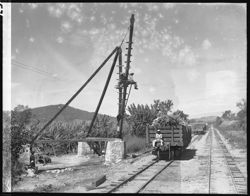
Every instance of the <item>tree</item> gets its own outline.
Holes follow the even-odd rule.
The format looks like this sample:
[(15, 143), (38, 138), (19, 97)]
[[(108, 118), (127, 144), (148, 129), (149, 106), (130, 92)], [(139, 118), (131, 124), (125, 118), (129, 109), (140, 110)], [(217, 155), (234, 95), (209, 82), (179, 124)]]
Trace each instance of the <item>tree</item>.
[(244, 119), (246, 116), (246, 100), (244, 99), (242, 99), (242, 101), (237, 103), (236, 106), (239, 107), (240, 111), (237, 113), (237, 117), (240, 119)]
[(246, 104), (247, 104), (245, 99), (242, 99), (241, 102), (239, 102), (235, 105), (241, 109), (239, 110), (246, 110)]
[(226, 120), (232, 120), (233, 114), (231, 111), (232, 110), (227, 110), (222, 114), (222, 118)]
[(23, 171), (22, 167), (18, 161), (20, 150), (22, 149), (22, 145), (28, 144), (31, 138), (31, 132), (27, 129), (27, 125), (30, 123), (31, 115), (31, 111), (28, 107), (28, 106), (19, 105), (13, 109), (11, 112), (11, 128), (10, 126), (11, 132), (11, 167), (12, 183), (14, 183), (17, 175), (20, 175)]
[(245, 99), (242, 99), (240, 103), (239, 101), (236, 105), (238, 107), (239, 107), (240, 110), (237, 114), (237, 119), (239, 120), (240, 126), (243, 130), (246, 130), (246, 109), (247, 111), (246, 107), (247, 103)]
[(168, 115), (168, 112), (170, 112), (172, 108), (173, 104), (172, 100), (162, 101), (158, 100), (154, 100), (154, 103), (149, 106), (149, 105), (138, 104), (137, 107), (135, 104), (131, 104), (128, 108), (129, 115), (127, 119), (132, 129), (131, 128), (131, 133), (132, 135), (141, 136), (145, 136), (146, 128), (147, 125), (151, 125), (156, 118), (163, 115)]
[(31, 138), (31, 134), (26, 128), (26, 126), (30, 123), (31, 115), (31, 110), (27, 107), (29, 106), (17, 105), (19, 106), (15, 107), (13, 111), (11, 111), (11, 146), (12, 156), (14, 159), (18, 159), (19, 153), (22, 148), (22, 144), (23, 145), (29, 142)]
[(157, 116), (158, 111), (157, 110), (155, 106), (151, 105), (151, 107), (147, 106), (149, 105), (138, 104), (136, 107), (135, 104), (131, 104), (128, 108), (129, 115), (127, 116), (127, 120), (131, 127), (131, 133), (132, 135), (141, 136), (145, 136), (145, 132), (146, 128), (147, 125), (152, 123), (153, 121)]
[(178, 116), (178, 117), (186, 122), (188, 121), (188, 115), (183, 112), (184, 111), (178, 110), (174, 112), (173, 115)]
[(158, 113), (158, 115), (164, 115), (162, 114), (168, 115), (168, 112), (170, 112), (172, 108), (173, 104), (172, 100), (162, 101), (158, 100), (154, 100), (153, 106), (152, 104), (151, 107), (152, 109), (157, 111)]
[(218, 126), (222, 123), (222, 121), (221, 117), (217, 116), (216, 119), (215, 123), (217, 127)]

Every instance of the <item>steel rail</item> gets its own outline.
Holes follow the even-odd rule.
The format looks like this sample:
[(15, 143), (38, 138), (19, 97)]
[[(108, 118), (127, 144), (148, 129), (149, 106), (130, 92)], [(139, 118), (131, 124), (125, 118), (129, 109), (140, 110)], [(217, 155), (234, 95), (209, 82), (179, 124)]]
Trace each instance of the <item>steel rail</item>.
[(142, 186), (140, 188), (136, 193), (139, 193), (140, 192), (151, 182), (164, 170), (172, 163), (175, 161), (173, 160), (171, 160), (168, 164), (161, 169), (151, 178)]
[(209, 159), (209, 179), (208, 192), (210, 195), (211, 185), (211, 177), (212, 163), (212, 141), (213, 143), (212, 138), (212, 131), (211, 133), (212, 129), (209, 133), (210, 139), (210, 147), (209, 152), (210, 150)]
[[(236, 185), (234, 181), (232, 173), (230, 168), (229, 167), (227, 159), (226, 162), (230, 175), (230, 176), (232, 179), (232, 180), (234, 187), (235, 191), (238, 192), (237, 187), (236, 189)], [(226, 159), (224, 152), (223, 153), (223, 157)], [(221, 145), (219, 141), (218, 143)], [(220, 147), (221, 147), (221, 146), (220, 145)]]
[[(223, 152), (223, 155), (226, 161), (227, 166), (234, 186), (235, 191), (239, 194), (247, 194), (247, 181), (238, 167), (235, 162), (232, 155), (230, 153), (225, 145), (222, 140), (217, 131), (216, 129), (215, 134), (217, 140), (218, 138), (218, 142)], [(233, 170), (238, 170), (235, 172), (239, 175), (234, 175), (236, 174), (232, 171), (232, 167), (235, 169)], [(242, 179), (242, 181), (241, 182), (237, 182), (236, 178), (237, 179)], [(244, 188), (242, 189), (242, 186), (246, 188)], [(228, 156), (225, 155), (228, 154)], [(231, 164), (228, 163), (231, 162)], [(241, 188), (239, 188), (240, 186)]]
[(119, 184), (115, 187), (107, 192), (107, 193), (111, 193), (115, 191), (122, 186), (132, 180), (141, 173), (153, 165), (159, 161), (156, 161), (158, 160), (154, 161), (141, 170), (130, 177), (124, 181)]
[[(125, 185), (129, 182), (131, 181), (140, 174), (145, 171), (149, 168), (153, 166), (155, 164), (159, 162), (157, 161), (155, 161), (151, 163), (141, 170), (137, 172), (133, 175), (121, 183), (119, 184), (115, 187), (107, 192), (108, 193), (113, 193), (118, 190), (121, 186)], [(141, 186), (135, 193), (139, 193), (140, 192), (151, 182), (164, 170), (172, 164), (175, 160), (172, 160), (169, 162), (159, 170), (158, 170), (156, 174), (154, 175)]]

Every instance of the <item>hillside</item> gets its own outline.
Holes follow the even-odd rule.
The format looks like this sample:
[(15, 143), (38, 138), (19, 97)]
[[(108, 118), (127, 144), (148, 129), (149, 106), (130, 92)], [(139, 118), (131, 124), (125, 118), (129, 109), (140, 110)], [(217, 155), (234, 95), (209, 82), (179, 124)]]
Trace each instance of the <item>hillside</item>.
[[(71, 122), (75, 120), (78, 120), (87, 121), (91, 120), (94, 114), (93, 112), (90, 112), (82, 110), (69, 106), (54, 120), (56, 121)], [(32, 113), (32, 117), (33, 119), (37, 119), (41, 121), (41, 123), (47, 122), (59, 111), (62, 106), (63, 108), (63, 104), (58, 104), (60, 105), (52, 105), (41, 107), (33, 108), (31, 109)], [(115, 120), (114, 116), (110, 118), (113, 120)]]
[(192, 120), (189, 121), (194, 122), (202, 122), (211, 123), (216, 121), (217, 116), (205, 116), (203, 117), (190, 119)]

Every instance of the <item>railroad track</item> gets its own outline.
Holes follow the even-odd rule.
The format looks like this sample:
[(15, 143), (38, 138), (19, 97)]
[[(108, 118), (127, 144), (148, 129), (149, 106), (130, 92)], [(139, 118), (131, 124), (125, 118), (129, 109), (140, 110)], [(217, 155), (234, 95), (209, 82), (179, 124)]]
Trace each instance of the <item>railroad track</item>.
[[(218, 171), (222, 168), (218, 168), (218, 164), (226, 163), (223, 173), (219, 175), (223, 174), (222, 179), (228, 179), (228, 186), (230, 186), (228, 190), (233, 193), (242, 194), (247, 194), (247, 179), (243, 175), (239, 169), (234, 159), (228, 150), (218, 134), (216, 130), (210, 130), (207, 135), (205, 140), (207, 145), (205, 146), (204, 151), (207, 155), (200, 158), (206, 158), (202, 161), (207, 165), (206, 169), (208, 177), (208, 193), (211, 194), (220, 192), (222, 187), (221, 188), (219, 184), (219, 190), (218, 185), (221, 176), (218, 177)], [(107, 193), (142, 193), (155, 178), (162, 172), (167, 168), (176, 165), (172, 164), (174, 160), (168, 161), (152, 161), (148, 164), (131, 173), (129, 178), (125, 180), (111, 184), (112, 188)], [(192, 144), (196, 140), (200, 139), (200, 137), (196, 137), (191, 143)]]
[(234, 160), (233, 156), (232, 156), (223, 142), (221, 138), (217, 132), (217, 130), (213, 133), (215, 133), (215, 136), (217, 139), (224, 154), (224, 157), (226, 161), (228, 169), (229, 169), (231, 178), (232, 178), (233, 183), (236, 190), (238, 194), (247, 194), (247, 180), (238, 167), (235, 160)]
[[(208, 191), (209, 193), (213, 193), (217, 191), (216, 190), (212, 183), (212, 179), (213, 161), (213, 156), (214, 150), (218, 150), (222, 153), (228, 170), (229, 175), (228, 177), (232, 179), (232, 184), (233, 182), (234, 189), (237, 194), (247, 194), (247, 180), (242, 173), (238, 167), (234, 159), (221, 139), (219, 135), (216, 130), (212, 130), (209, 134), (210, 138), (210, 145), (209, 163), (208, 161), (209, 167), (209, 172), (208, 177), (209, 175)], [(213, 149), (214, 144), (212, 143), (218, 143), (218, 148)], [(216, 141), (213, 141), (213, 134)]]
[(174, 161), (174, 160), (167, 161), (163, 160), (161, 161), (153, 161), (148, 164), (149, 165), (144, 165), (143, 167), (139, 168), (139, 170), (134, 172), (129, 178), (119, 183), (110, 184), (114, 186), (115, 187), (108, 191), (108, 193), (139, 193), (151, 182), (164, 170), (171, 165)]
[[(114, 187), (107, 192), (108, 193), (139, 193), (143, 191), (147, 186), (150, 183), (163, 171), (171, 165), (174, 161), (174, 160), (167, 161), (163, 160), (161, 161), (153, 161), (146, 165), (145, 165), (137, 170), (130, 174), (131, 175), (128, 179), (124, 180), (121, 182), (115, 182), (110, 185)], [(199, 140), (202, 136), (203, 135), (198, 135), (190, 144), (190, 145), (194, 143), (194, 141)]]
[(209, 166), (209, 170), (208, 175), (209, 179), (208, 186), (208, 192), (210, 195), (211, 191), (211, 181), (212, 177), (211, 179), (212, 171), (212, 150), (213, 142), (212, 137), (212, 133), (211, 131), (207, 134), (209, 134), (207, 138), (209, 138), (210, 147), (209, 148), (209, 163), (208, 161)]

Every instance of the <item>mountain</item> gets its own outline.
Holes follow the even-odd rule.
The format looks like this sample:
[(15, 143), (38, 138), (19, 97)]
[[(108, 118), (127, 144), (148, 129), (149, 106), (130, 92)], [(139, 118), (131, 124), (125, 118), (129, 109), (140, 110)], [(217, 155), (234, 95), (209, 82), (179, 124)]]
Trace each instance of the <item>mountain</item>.
[[(71, 107), (72, 106), (67, 106), (62, 112), (55, 120), (56, 121), (71, 122), (75, 120), (90, 121), (91, 121), (94, 114), (94, 112), (90, 112), (86, 111)], [(45, 123), (49, 121), (63, 106), (63, 104), (60, 104), (56, 105), (52, 105), (34, 108), (31, 109), (32, 113), (32, 118), (40, 120), (41, 123)], [(115, 120), (115, 118), (110, 116), (112, 120)], [(102, 114), (98, 114), (98, 116), (102, 116)]]
[(217, 116), (205, 116), (203, 117), (190, 119), (191, 122), (204, 122), (211, 123), (216, 121)]

